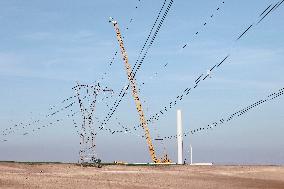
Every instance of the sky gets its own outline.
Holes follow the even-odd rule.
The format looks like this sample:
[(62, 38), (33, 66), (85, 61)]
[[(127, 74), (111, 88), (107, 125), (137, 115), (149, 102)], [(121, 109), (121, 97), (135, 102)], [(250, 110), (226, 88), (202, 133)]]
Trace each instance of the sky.
[[(157, 16), (164, 0), (132, 0), (110, 1), (84, 0), (39, 1), (3, 0), (0, 3), (0, 86), (1, 90), (0, 107), (0, 132), (22, 122), (27, 124), (39, 119), (46, 123), (60, 119), (61, 121), (49, 127), (31, 132), (39, 126), (33, 123), (27, 128), (18, 128), (15, 133), (8, 136), (0, 136), (0, 160), (31, 161), (52, 161), (77, 162), (80, 138), (78, 134), (79, 129), (74, 127), (66, 110), (48, 120), (45, 116), (51, 112), (50, 107), (64, 107), (63, 100), (76, 94), (73, 88), (77, 82), (81, 84), (93, 84), (100, 81), (101, 86), (114, 90), (113, 95), (105, 93), (99, 95), (95, 113), (99, 120), (103, 121), (109, 110), (105, 103), (113, 104), (118, 97), (120, 90), (128, 83), (114, 28), (108, 21), (111, 15), (119, 24), (129, 58), (129, 62), (133, 66)], [(210, 72), (210, 77), (203, 81), (172, 108), (161, 115), (159, 120), (148, 124), (152, 138), (176, 134), (176, 110), (181, 108), (183, 116), (183, 127), (185, 132), (199, 128), (228, 117), (235, 112), (252, 104), (283, 88), (284, 32), (284, 3), (265, 17), (258, 25), (260, 14), (271, 4), (277, 4), (278, 0), (220, 0), (195, 0), (183, 1), (174, 0), (172, 5), (136, 77), (143, 108), (147, 118), (159, 111), (187, 88), (194, 87), (196, 78), (202, 74), (206, 75), (209, 69), (229, 54), (228, 59), (219, 67)], [(280, 96), (258, 106), (241, 116), (215, 128), (184, 137), (184, 148), (185, 158), (189, 158), (189, 144), (193, 146), (193, 162), (213, 162), (217, 164), (284, 164), (284, 143), (283, 139), (284, 127), (284, 98)], [(98, 133), (96, 137), (96, 154), (104, 161), (151, 162), (145, 139), (140, 137), (144, 133), (140, 127), (134, 134), (113, 134), (97, 129), (101, 124), (97, 123), (93, 127)], [(106, 126), (112, 129), (122, 129), (118, 122), (130, 128), (139, 124), (139, 119), (131, 93), (129, 91)], [(177, 161), (177, 144), (175, 139), (153, 142), (160, 157), (165, 149), (173, 161)], [(251, 24), (253, 25), (240, 40), (236, 40)], [(76, 103), (71, 109), (78, 112), (80, 107)], [(82, 122), (79, 113), (75, 122)]]

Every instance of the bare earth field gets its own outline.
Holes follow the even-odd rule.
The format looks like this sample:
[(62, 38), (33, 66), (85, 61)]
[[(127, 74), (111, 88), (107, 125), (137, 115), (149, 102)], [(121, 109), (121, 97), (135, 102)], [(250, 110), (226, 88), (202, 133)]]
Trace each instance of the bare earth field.
[(102, 189), (113, 188), (140, 189), (149, 188), (153, 189), (170, 188), (195, 188), (199, 189), (208, 188), (227, 189), (251, 188), (284, 189), (284, 166), (178, 166), (174, 165), (170, 166), (132, 166), (114, 165), (104, 166), (101, 168), (87, 167), (83, 167), (73, 164), (38, 164), (16, 163), (6, 163), (2, 162), (0, 165), (0, 188), (50, 188), (54, 189), (59, 188), (97, 188)]

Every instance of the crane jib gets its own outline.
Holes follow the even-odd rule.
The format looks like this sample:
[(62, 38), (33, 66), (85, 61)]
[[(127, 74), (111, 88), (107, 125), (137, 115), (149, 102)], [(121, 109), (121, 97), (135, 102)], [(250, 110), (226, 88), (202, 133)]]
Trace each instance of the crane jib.
[(129, 80), (132, 91), (132, 95), (134, 99), (136, 107), (137, 110), (140, 118), (140, 122), (144, 130), (149, 151), (153, 162), (156, 163), (168, 163), (172, 162), (168, 159), (167, 153), (164, 157), (165, 158), (158, 159), (155, 152), (149, 129), (147, 125), (147, 120), (144, 113), (142, 106), (142, 104), (138, 95), (138, 90), (135, 79), (133, 76), (131, 66), (128, 61), (128, 57), (125, 49), (120, 31), (118, 25), (117, 21), (110, 21), (112, 22), (116, 32), (116, 36), (119, 44), (122, 56), (124, 62), (128, 80)]

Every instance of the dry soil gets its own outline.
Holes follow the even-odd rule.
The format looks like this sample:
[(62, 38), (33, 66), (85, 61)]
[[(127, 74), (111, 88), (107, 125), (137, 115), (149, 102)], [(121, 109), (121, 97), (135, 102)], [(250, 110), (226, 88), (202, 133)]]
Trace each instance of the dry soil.
[(115, 189), (119, 188), (134, 189), (132, 188), (140, 189), (149, 188), (153, 189), (170, 188), (198, 188), (196, 189), (211, 188), (226, 189), (253, 188), (284, 189), (284, 166), (178, 166), (174, 165), (170, 166), (134, 166), (114, 165), (104, 166), (101, 168), (87, 167), (83, 167), (73, 164), (38, 164), (16, 163), (1, 163), (0, 165), (0, 188), (49, 188), (55, 189), (58, 188), (95, 188), (104, 189), (111, 188)]

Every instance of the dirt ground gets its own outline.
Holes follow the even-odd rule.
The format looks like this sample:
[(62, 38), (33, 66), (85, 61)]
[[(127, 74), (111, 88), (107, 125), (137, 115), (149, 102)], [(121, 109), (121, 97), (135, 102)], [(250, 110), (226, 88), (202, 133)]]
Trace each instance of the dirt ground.
[(284, 166), (178, 166), (174, 165), (170, 166), (131, 166), (115, 165), (103, 166), (102, 168), (86, 167), (81, 167), (74, 164), (37, 164), (15, 163), (2, 163), (0, 165), (0, 188), (50, 188), (54, 189), (59, 188), (97, 188), (102, 189), (113, 188), (140, 189), (149, 188), (153, 189), (170, 188), (199, 188), (197, 189), (210, 188), (226, 189), (253, 188), (284, 189)]

